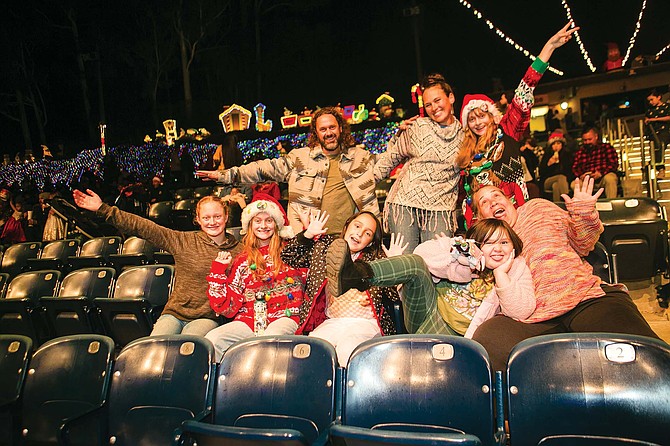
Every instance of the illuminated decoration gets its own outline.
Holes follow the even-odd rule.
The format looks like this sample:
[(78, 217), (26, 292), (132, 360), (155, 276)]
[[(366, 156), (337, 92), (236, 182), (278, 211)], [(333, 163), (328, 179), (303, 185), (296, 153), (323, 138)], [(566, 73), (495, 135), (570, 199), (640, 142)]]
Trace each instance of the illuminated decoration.
[(173, 145), (175, 140), (177, 139), (176, 120), (170, 119), (163, 121), (163, 123), (166, 132), (165, 135), (166, 142), (168, 146)]
[(358, 108), (353, 112), (352, 117), (352, 122), (357, 124), (368, 119), (369, 114), (368, 110), (365, 109), (365, 104), (359, 104)]
[(411, 95), (413, 103), (417, 104), (419, 111), (419, 115), (424, 118), (425, 114), (422, 96), (422, 91), (418, 83), (411, 87)]
[(285, 107), (284, 108), (283, 116), (280, 119), (283, 129), (293, 128), (297, 127), (298, 121), (298, 116), (290, 110)]
[(212, 135), (204, 128), (189, 128), (184, 132), (180, 133), (180, 139), (185, 138), (189, 138), (193, 139), (197, 141), (200, 141)]
[(343, 107), (343, 109), (342, 114), (345, 121), (350, 122), (353, 118), (353, 112), (355, 111), (356, 107), (355, 105), (348, 105)]
[(563, 110), (567, 110), (567, 109), (569, 106), (568, 102), (564, 101), (560, 103), (560, 108)]
[[(509, 37), (501, 30), (494, 25), (490, 20), (483, 18), (482, 14), (476, 9), (466, 0), (459, 0), (459, 2), (467, 8), (472, 10), (473, 14), (480, 20), (484, 20), (487, 25), (491, 30), (495, 30), (495, 32), (498, 36), (517, 50), (532, 60), (536, 60), (536, 56), (532, 55), (529, 51), (524, 48)], [(551, 71), (560, 76), (565, 75), (562, 71), (549, 66), (547, 70)]]
[(302, 113), (298, 117), (298, 123), (300, 127), (309, 127), (311, 124), (313, 117), (313, 112), (312, 110), (305, 107)]
[[(575, 31), (574, 36), (579, 48), (586, 63), (591, 72), (595, 72), (596, 68), (593, 64), (584, 46), (580, 36), (579, 31)], [(570, 8), (568, 4), (567, 5), (567, 0), (562, 0), (562, 4), (566, 12), (567, 19), (575, 25), (575, 21), (572, 17)]]
[(656, 53), (655, 58), (656, 59), (658, 60), (664, 52), (668, 50), (670, 47), (670, 43), (667, 45), (658, 52)]
[(388, 118), (392, 117), (393, 113), (393, 105), (395, 101), (393, 97), (391, 97), (387, 91), (377, 98), (376, 103), (379, 109), (379, 115), (383, 118)]
[(224, 111), (219, 115), (219, 119), (221, 122), (225, 133), (236, 131), (247, 130), (249, 127), (252, 114), (250, 111), (236, 104), (233, 104), (228, 107), (224, 107)]
[(254, 108), (255, 112), (255, 116), (256, 122), (255, 127), (257, 131), (262, 132), (268, 132), (272, 130), (273, 123), (272, 120), (265, 120), (265, 113), (266, 107), (263, 103), (258, 103)]
[(635, 26), (635, 30), (630, 40), (629, 41), (629, 45), (627, 49), (626, 53), (623, 59), (622, 65), (626, 66), (625, 65), (629, 57), (636, 40), (636, 37), (640, 29), (642, 19), (644, 11), (646, 7), (646, 0), (643, 0), (641, 10), (638, 16), (638, 20)]
[(102, 124), (99, 124), (100, 135), (101, 143), (101, 147), (102, 155), (105, 156), (106, 152), (105, 133), (106, 129), (106, 125), (101, 123)]

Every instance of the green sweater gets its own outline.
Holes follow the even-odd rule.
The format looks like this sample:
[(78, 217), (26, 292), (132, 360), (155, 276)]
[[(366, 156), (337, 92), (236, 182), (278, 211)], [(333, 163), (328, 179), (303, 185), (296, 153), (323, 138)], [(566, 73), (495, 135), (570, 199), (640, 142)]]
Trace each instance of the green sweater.
[(240, 252), (242, 247), (234, 237), (229, 234), (223, 245), (218, 245), (202, 231), (183, 232), (170, 229), (158, 225), (151, 221), (133, 214), (119, 210), (117, 207), (104, 204), (96, 211), (109, 223), (117, 228), (126, 235), (134, 235), (147, 240), (156, 246), (172, 254), (175, 260), (175, 280), (173, 290), (162, 314), (169, 314), (183, 321), (191, 321), (202, 318), (217, 319), (214, 311), (210, 308), (207, 294), (208, 284), (206, 278), (210, 271), (211, 263), (220, 251), (225, 250), (230, 252), (234, 258)]

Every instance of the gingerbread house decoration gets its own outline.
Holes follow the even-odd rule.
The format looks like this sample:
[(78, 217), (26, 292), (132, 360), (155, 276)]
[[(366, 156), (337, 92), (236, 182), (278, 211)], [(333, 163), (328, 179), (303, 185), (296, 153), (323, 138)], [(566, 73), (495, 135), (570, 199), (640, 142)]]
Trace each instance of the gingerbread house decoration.
[(225, 133), (236, 131), (245, 130), (249, 129), (252, 113), (248, 110), (236, 104), (233, 104), (228, 107), (224, 107), (224, 111), (219, 115), (219, 119), (221, 122)]

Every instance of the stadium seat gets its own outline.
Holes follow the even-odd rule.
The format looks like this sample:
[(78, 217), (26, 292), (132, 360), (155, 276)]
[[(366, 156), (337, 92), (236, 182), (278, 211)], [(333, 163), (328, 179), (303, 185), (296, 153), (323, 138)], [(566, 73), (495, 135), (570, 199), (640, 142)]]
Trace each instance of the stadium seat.
[(68, 257), (68, 263), (71, 270), (83, 268), (109, 266), (109, 256), (113, 254), (119, 254), (121, 250), (122, 240), (120, 236), (106, 236), (102, 237), (97, 237), (86, 241), (81, 247), (79, 255)]
[(149, 337), (136, 340), (125, 347), (119, 354), (115, 363), (109, 397), (109, 433), (108, 444), (152, 446), (171, 445), (176, 431), (184, 420), (200, 417), (208, 410), (215, 371), (214, 352), (212, 344), (204, 337), (184, 335)]
[(225, 354), (219, 367), (210, 424), (195, 419), (183, 422), (181, 444), (190, 444), (194, 441), (201, 446), (221, 445), (270, 444), (289, 446), (324, 444), (327, 439), (328, 428), (335, 416), (335, 403), (338, 378), (336, 355), (333, 347), (325, 341), (316, 338), (300, 336), (281, 336), (277, 337), (262, 337), (241, 341), (230, 347)]
[(18, 403), (32, 351), (32, 342), (29, 337), (18, 335), (0, 335), (0, 444), (8, 445), (17, 444), (20, 422)]
[(119, 275), (123, 269), (133, 266), (139, 266), (153, 263), (154, 259), (154, 253), (157, 249), (151, 243), (144, 239), (134, 236), (130, 236), (123, 242), (122, 249), (120, 254), (111, 254), (108, 256), (110, 265), (115, 268)]
[(198, 227), (194, 221), (196, 207), (198, 199), (191, 198), (178, 201), (175, 204), (172, 213), (172, 227), (177, 230), (186, 231), (196, 230)]
[(4, 298), (7, 287), (10, 280), (10, 277), (8, 273), (0, 273), (0, 299)]
[(145, 265), (127, 269), (118, 276), (112, 298), (94, 298), (94, 304), (99, 308), (105, 332), (114, 339), (119, 346), (123, 346), (136, 339), (150, 334), (154, 324), (166, 303), (172, 289), (175, 268), (171, 265)]
[(174, 191), (174, 200), (175, 202), (183, 200), (190, 199), (194, 197), (194, 192), (195, 192), (194, 188), (181, 188)]
[(39, 258), (33, 259), (27, 259), (25, 271), (48, 270), (46, 269), (58, 270), (65, 274), (68, 267), (68, 257), (78, 255), (80, 245), (79, 240), (73, 239), (66, 239), (51, 242), (45, 245), (42, 250)]
[(49, 338), (49, 332), (39, 300), (43, 296), (54, 296), (57, 289), (60, 277), (60, 272), (56, 270), (45, 270), (28, 272), (20, 274), (13, 279), (8, 286), (4, 299), (0, 299), (0, 333), (7, 334), (20, 334), (30, 337), (36, 345)]
[(0, 267), (0, 271), (9, 275), (10, 280), (22, 272), (23, 269), (26, 265), (29, 258), (35, 259), (39, 257), (39, 253), (42, 245), (40, 242), (26, 242), (10, 245), (4, 252), (2, 258), (2, 262)]
[(606, 283), (614, 283), (615, 279), (613, 276), (613, 270), (611, 267), (610, 257), (604, 245), (600, 242), (596, 242), (595, 248), (586, 258), (587, 262), (592, 265), (594, 274), (598, 276)]
[(213, 194), (214, 188), (213, 186), (202, 186), (194, 189), (193, 198), (200, 200), (202, 198)]
[(171, 213), (174, 205), (174, 201), (162, 201), (151, 204), (149, 209), (148, 214), (149, 219), (160, 225), (164, 227), (171, 227), (172, 222), (171, 219)]
[(102, 326), (97, 309), (94, 305), (94, 298), (107, 298), (112, 297), (115, 274), (115, 269), (108, 267), (98, 267), (94, 268), (83, 268), (72, 272), (63, 279), (56, 297), (44, 297), (39, 300), (44, 310), (53, 336), (63, 336), (75, 334), (94, 333), (102, 333)]
[(102, 426), (96, 423), (70, 424), (67, 432), (61, 432), (61, 425), (72, 418), (76, 418), (102, 406), (107, 396), (114, 353), (114, 342), (106, 336), (89, 334), (61, 337), (49, 341), (35, 351), (31, 360), (22, 395), (22, 430), (23, 444), (36, 445), (57, 444), (61, 435), (67, 433), (68, 444), (91, 445), (101, 444)]
[(668, 444), (668, 430), (670, 419), (670, 347), (662, 341), (640, 336), (598, 333), (571, 333), (535, 337), (521, 342), (510, 353), (507, 370), (507, 391), (511, 445), (631, 445)]
[(443, 444), (499, 444), (504, 438), (501, 421), (496, 425), (494, 411), (494, 391), (488, 355), (482, 346), (472, 340), (453, 336), (431, 335), (397, 335), (375, 338), (358, 346), (351, 355), (345, 374), (341, 426), (332, 426), (331, 437), (333, 444), (352, 446), (366, 444), (419, 444), (432, 445), (433, 437)]

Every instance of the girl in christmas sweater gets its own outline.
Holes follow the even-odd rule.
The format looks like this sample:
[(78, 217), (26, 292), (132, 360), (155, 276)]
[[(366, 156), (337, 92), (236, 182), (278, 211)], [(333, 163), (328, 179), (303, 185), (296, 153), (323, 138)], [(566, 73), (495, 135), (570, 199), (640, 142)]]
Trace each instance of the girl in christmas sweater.
[[(222, 251), (212, 263), (211, 271), (208, 277), (209, 286), (208, 293), (211, 308), (218, 314), (233, 320), (207, 333), (206, 337), (215, 347), (217, 361), (221, 360), (224, 353), (235, 341), (255, 336), (293, 334), (298, 327), (299, 312), (303, 299), (303, 291), (306, 274), (305, 270), (288, 266), (280, 257), (283, 242), (282, 238), (290, 238), (293, 234), (282, 208), (272, 197), (261, 194), (243, 210), (242, 217), (243, 251), (234, 259), (227, 251)], [(225, 272), (231, 262), (230, 274)]]

